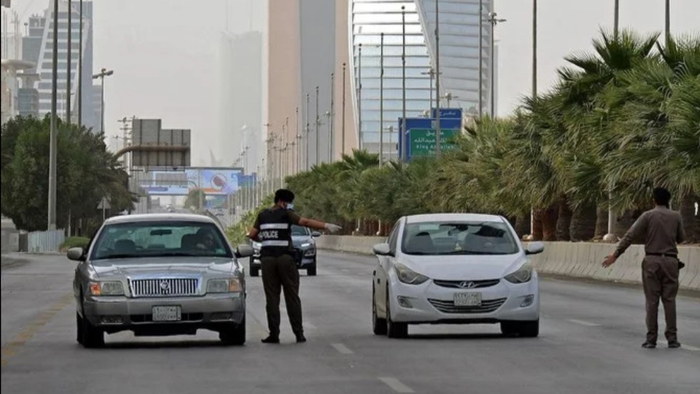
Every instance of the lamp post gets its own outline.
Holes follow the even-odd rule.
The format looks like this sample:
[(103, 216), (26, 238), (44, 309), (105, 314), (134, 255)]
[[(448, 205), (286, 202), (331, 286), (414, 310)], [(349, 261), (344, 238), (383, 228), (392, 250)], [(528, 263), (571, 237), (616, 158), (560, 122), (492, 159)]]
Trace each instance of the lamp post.
[(383, 118), (384, 113), (383, 104), (383, 99), (384, 65), (384, 33), (382, 32), (380, 37), (380, 104), (380, 115), (379, 113), (380, 121), (380, 135), (379, 158), (379, 165), (382, 166), (384, 160), (383, 156), (384, 156), (383, 129), (384, 131)]
[[(71, 46), (72, 42), (72, 4), (71, 0), (68, 0), (67, 5), (68, 6), (67, 13), (68, 20), (67, 35), (67, 49), (66, 84), (66, 122), (69, 126), (71, 123), (71, 88), (72, 66), (72, 50)], [(54, 47), (54, 52), (58, 49)]]
[(79, 13), (80, 29), (79, 33), (78, 72), (78, 113), (77, 120), (79, 128), (82, 128), (82, 100), (83, 78), (83, 0), (79, 0)]
[(358, 130), (359, 142), (358, 147), (362, 150), (363, 143), (362, 138), (362, 83), (362, 42), (358, 46), (358, 75), (357, 82), (358, 86), (357, 90), (358, 100), (357, 98), (358, 116)]
[(108, 70), (102, 67), (100, 73), (93, 75), (93, 79), (101, 79), (101, 132), (104, 133), (105, 131), (104, 114), (105, 110), (104, 89), (104, 77), (113, 75), (113, 70)]
[(345, 133), (346, 125), (345, 127), (346, 101), (346, 63), (343, 63), (342, 68), (343, 72), (342, 81), (343, 79), (342, 86), (342, 123), (341, 128), (342, 132), (341, 150), (341, 155), (345, 155)]
[(439, 23), (439, 0), (435, 0), (435, 30), (436, 52), (436, 75), (437, 73), (436, 82), (436, 126), (435, 124), (436, 132), (436, 157), (439, 158), (441, 154), (441, 142), (440, 107), (440, 66)]
[(480, 120), (483, 113), (483, 0), (479, 0), (478, 29), (479, 27), (478, 38), (478, 81), (478, 116)]
[(490, 96), (491, 106), (490, 110), (491, 118), (495, 118), (495, 65), (496, 63), (494, 58), (495, 54), (495, 28), (498, 23), (506, 22), (506, 19), (499, 19), (496, 12), (491, 12), (489, 15), (489, 21), (491, 25), (490, 50), (491, 54), (490, 56), (491, 60), (490, 83)]
[(52, 62), (52, 82), (51, 105), (50, 138), (49, 168), (48, 217), (48, 230), (55, 230), (56, 226), (56, 183), (57, 151), (57, 80), (58, 73), (57, 69), (58, 59), (58, 0), (54, 0), (53, 15), (53, 41)]

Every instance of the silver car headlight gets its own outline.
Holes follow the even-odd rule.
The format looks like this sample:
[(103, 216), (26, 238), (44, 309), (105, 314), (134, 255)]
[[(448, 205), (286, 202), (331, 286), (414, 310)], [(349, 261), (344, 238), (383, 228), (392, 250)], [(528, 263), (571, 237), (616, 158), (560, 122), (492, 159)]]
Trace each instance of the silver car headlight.
[(417, 273), (404, 265), (399, 263), (395, 263), (394, 267), (396, 271), (399, 281), (406, 284), (418, 285), (423, 283), (430, 279), (427, 276)]
[(504, 277), (509, 282), (517, 284), (521, 283), (525, 283), (529, 282), (532, 278), (533, 268), (529, 261), (521, 266), (518, 270)]
[(238, 292), (242, 291), (242, 285), (239, 279), (235, 278), (228, 279), (212, 279), (207, 282), (207, 293), (221, 293)]
[(89, 288), (90, 294), (94, 296), (117, 296), (124, 295), (124, 288), (122, 283), (118, 281), (107, 281), (103, 282), (89, 282)]

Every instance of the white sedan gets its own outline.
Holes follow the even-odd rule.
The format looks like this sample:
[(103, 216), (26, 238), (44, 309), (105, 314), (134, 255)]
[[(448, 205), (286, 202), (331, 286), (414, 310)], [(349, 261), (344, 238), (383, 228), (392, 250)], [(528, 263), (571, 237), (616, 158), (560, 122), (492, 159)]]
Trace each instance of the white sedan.
[(544, 245), (536, 241), (524, 249), (512, 227), (502, 216), (473, 214), (432, 214), (403, 217), (396, 222), (386, 243), (374, 245), (374, 252), (379, 260), (373, 275), (373, 306), (372, 311), (374, 334), (396, 338), (407, 337), (409, 324), (467, 324), (500, 323), (502, 334), (529, 337), (538, 337), (540, 305), (538, 277), (527, 256), (543, 252)]

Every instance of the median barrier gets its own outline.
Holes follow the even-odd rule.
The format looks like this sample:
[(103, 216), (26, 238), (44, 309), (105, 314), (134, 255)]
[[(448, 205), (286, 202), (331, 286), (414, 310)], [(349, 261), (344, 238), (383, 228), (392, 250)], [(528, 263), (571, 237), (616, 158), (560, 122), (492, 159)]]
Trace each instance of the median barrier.
[[(591, 243), (555, 242), (545, 242), (545, 249), (543, 253), (530, 257), (537, 271), (543, 274), (634, 284), (641, 284), (642, 273), (641, 266), (644, 255), (644, 245), (632, 245), (617, 261), (611, 268), (605, 268), (601, 265), (604, 259), (615, 250), (615, 244)], [(317, 239), (317, 247), (321, 249), (368, 255), (373, 254), (372, 247), (378, 243), (386, 242), (386, 237), (340, 236), (326, 235)], [(700, 246), (679, 246), (679, 259), (687, 265), (678, 275), (681, 289), (700, 291)]]

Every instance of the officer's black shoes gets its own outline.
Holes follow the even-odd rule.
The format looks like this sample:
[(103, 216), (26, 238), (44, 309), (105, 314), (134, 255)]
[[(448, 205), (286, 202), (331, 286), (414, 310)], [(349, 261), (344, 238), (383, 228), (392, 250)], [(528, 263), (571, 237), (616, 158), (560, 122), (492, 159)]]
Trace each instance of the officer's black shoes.
[(266, 338), (261, 340), (262, 343), (269, 344), (279, 344), (280, 342), (280, 340), (278, 336), (273, 336), (271, 335)]
[(674, 349), (680, 348), (681, 346), (680, 342), (676, 341), (669, 341), (668, 346), (669, 348)]
[(650, 342), (648, 341), (642, 344), (642, 348), (649, 349), (655, 349), (656, 347), (656, 343)]
[(296, 342), (299, 343), (305, 343), (307, 341), (304, 335), (302, 334), (297, 334), (296, 337)]

